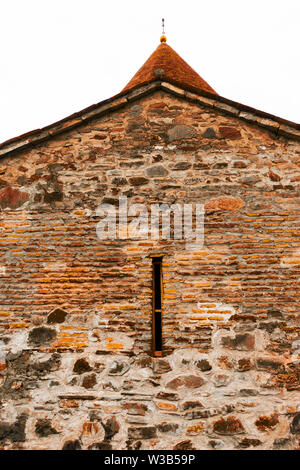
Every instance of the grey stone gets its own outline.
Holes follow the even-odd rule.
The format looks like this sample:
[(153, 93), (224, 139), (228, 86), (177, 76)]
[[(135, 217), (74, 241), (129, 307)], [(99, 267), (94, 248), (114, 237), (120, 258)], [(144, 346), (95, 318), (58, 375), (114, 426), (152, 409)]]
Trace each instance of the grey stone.
[[(105, 441), (101, 441), (103, 442), (95, 443), (91, 444), (88, 448), (88, 450), (112, 450), (112, 446), (109, 442)], [(75, 450), (77, 450), (76, 448)]]
[(273, 443), (273, 449), (284, 449), (289, 450), (291, 447), (291, 440), (288, 438), (276, 438)]
[(205, 138), (217, 138), (217, 136), (213, 128), (210, 128), (206, 129), (204, 133), (201, 135)]
[(171, 371), (172, 369), (168, 361), (161, 359), (154, 359), (153, 365), (153, 369), (154, 373), (158, 374), (162, 374)]
[(103, 427), (104, 427), (105, 433), (104, 441), (110, 440), (111, 439), (119, 432), (120, 428), (120, 426), (115, 417), (113, 415), (113, 417), (108, 419), (106, 422), (107, 423), (102, 423)]
[(49, 193), (45, 191), (44, 198), (44, 202), (46, 203), (50, 203), (56, 201), (62, 201), (63, 199), (63, 192), (58, 190), (50, 192)]
[(149, 420), (144, 418), (144, 417), (136, 415), (129, 415), (126, 417), (126, 421), (130, 424), (142, 424), (146, 425), (148, 421)]
[(290, 428), (290, 432), (293, 434), (300, 434), (300, 413), (297, 413), (294, 417), (291, 424)]
[(58, 434), (58, 433), (51, 425), (51, 421), (47, 419), (41, 419), (36, 422), (35, 429), (36, 434), (40, 437), (46, 437), (53, 434)]
[(200, 408), (204, 408), (203, 407), (202, 403), (197, 400), (198, 401), (187, 401), (182, 404), (182, 408), (184, 411), (193, 409), (192, 410)]
[(130, 364), (125, 362), (119, 361), (114, 361), (110, 366), (108, 371), (109, 375), (114, 375), (118, 376), (123, 375), (130, 369)]
[(171, 423), (163, 422), (157, 426), (158, 431), (164, 433), (177, 433), (178, 431), (179, 425), (176, 423)]
[(58, 370), (61, 364), (61, 359), (59, 354), (58, 353), (54, 353), (48, 360), (39, 362), (32, 364), (32, 370), (36, 372), (38, 376), (39, 375), (47, 374), (48, 372)]
[(72, 440), (68, 441), (66, 441), (63, 446), (62, 450), (79, 450), (81, 449), (81, 445), (79, 441), (79, 440), (70, 441)]
[(135, 186), (141, 186), (146, 184), (150, 181), (149, 180), (143, 177), (132, 177), (128, 179), (130, 180), (129, 181), (130, 185)]
[(162, 399), (165, 400), (174, 401), (178, 401), (179, 399), (179, 395), (176, 393), (171, 393), (173, 392), (168, 393), (168, 392), (161, 391), (157, 393), (156, 398)]
[(284, 370), (284, 365), (280, 361), (274, 360), (267, 358), (257, 358), (256, 362), (256, 366), (258, 370), (272, 371), (277, 370), (275, 371)]
[(92, 388), (97, 384), (96, 375), (95, 373), (91, 374), (90, 374), (83, 377), (82, 383), (82, 387), (83, 387), (87, 389), (91, 389)]
[(180, 124), (175, 126), (168, 131), (168, 137), (170, 142), (177, 140), (189, 139), (194, 137), (197, 135), (195, 130), (192, 128), (186, 125), (185, 125)]
[(191, 167), (191, 163), (187, 161), (183, 161), (175, 163), (173, 167), (171, 168), (174, 170), (185, 170)]
[(157, 432), (155, 426), (150, 426), (152, 427), (132, 427), (128, 428), (128, 438), (131, 439), (148, 439), (157, 437)]
[(0, 441), (10, 440), (12, 442), (24, 442), (25, 440), (25, 429), (27, 418), (27, 416), (24, 412), (23, 414), (21, 414), (13, 424), (4, 423), (0, 423)]
[(164, 166), (160, 164), (156, 164), (146, 169), (145, 172), (148, 177), (163, 177), (167, 175), (168, 173), (168, 172), (164, 167)]
[(176, 444), (173, 448), (173, 450), (195, 450), (195, 449), (191, 440), (185, 440)]
[(246, 176), (248, 177), (240, 178), (238, 181), (239, 183), (247, 185), (253, 185), (259, 182), (260, 180), (260, 178), (255, 176)]
[(254, 396), (258, 395), (258, 391), (254, 389), (240, 389), (239, 394), (241, 396)]
[(272, 309), (274, 310), (270, 309), (272, 310), (268, 310), (267, 315), (268, 313), (268, 316), (275, 318), (282, 318), (283, 316), (280, 310)]
[(112, 181), (112, 184), (117, 186), (121, 186), (129, 184), (128, 183), (128, 182), (126, 178), (119, 177), (115, 177)]
[(221, 409), (212, 408), (210, 409), (205, 409), (203, 410), (199, 409), (191, 411), (186, 412), (183, 416), (184, 419), (189, 420), (203, 418), (209, 418), (209, 417), (217, 415), (221, 413)]
[(251, 335), (246, 333), (244, 334), (238, 334), (233, 337), (227, 336), (222, 338), (221, 343), (222, 341), (222, 345), (231, 349), (235, 349), (237, 350), (244, 351), (253, 350), (254, 348), (255, 342), (255, 338)]
[(92, 369), (87, 360), (83, 358), (79, 358), (75, 363), (73, 368), (73, 372), (77, 374), (80, 374), (91, 371)]
[(231, 379), (231, 377), (227, 375), (223, 374), (215, 374), (212, 378), (212, 380), (215, 386), (217, 387), (221, 387), (226, 386), (230, 383)]
[(141, 114), (143, 110), (143, 106), (139, 105), (133, 105), (130, 110), (130, 116), (135, 116)]
[(208, 445), (212, 447), (214, 449), (219, 449), (223, 447), (224, 447), (224, 443), (223, 441), (218, 439), (216, 439), (208, 441)]
[(38, 327), (30, 331), (29, 336), (29, 343), (35, 344), (36, 345), (40, 345), (45, 343), (49, 343), (55, 339), (56, 337), (56, 331), (52, 329), (44, 327)]
[(282, 328), (282, 327), (284, 324), (284, 322), (280, 321), (272, 321), (270, 322), (260, 322), (258, 328), (261, 329), (265, 330), (269, 333), (271, 333), (277, 328)]
[(195, 366), (201, 370), (202, 372), (209, 371), (213, 368), (212, 367), (209, 362), (205, 359), (203, 359), (195, 362)]

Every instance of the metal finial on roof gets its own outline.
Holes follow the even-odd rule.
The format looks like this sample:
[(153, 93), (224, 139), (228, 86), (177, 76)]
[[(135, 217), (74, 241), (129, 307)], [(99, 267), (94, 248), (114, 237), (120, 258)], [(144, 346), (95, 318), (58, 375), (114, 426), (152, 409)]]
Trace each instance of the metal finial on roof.
[(162, 42), (166, 42), (167, 40), (166, 35), (165, 37), (164, 22), (165, 21), (163, 17), (162, 19), (162, 35), (160, 39), (161, 44)]

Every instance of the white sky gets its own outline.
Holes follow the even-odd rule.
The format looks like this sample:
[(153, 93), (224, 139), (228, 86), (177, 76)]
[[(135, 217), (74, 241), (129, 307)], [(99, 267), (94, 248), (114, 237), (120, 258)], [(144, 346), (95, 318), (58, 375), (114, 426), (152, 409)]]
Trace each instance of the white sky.
[(168, 43), (222, 96), (300, 124), (300, 0), (135, 0), (0, 0), (0, 142), (37, 128), (43, 127), (84, 108), (119, 93), (158, 45), (161, 32), (161, 17), (165, 18), (165, 26)]

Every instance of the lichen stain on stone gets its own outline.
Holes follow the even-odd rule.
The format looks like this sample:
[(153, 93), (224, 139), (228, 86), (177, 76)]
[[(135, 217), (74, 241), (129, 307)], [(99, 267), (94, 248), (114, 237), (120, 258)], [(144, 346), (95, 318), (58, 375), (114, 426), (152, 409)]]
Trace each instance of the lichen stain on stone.
[(227, 419), (222, 418), (219, 420), (214, 422), (213, 425), (213, 430), (218, 434), (229, 435), (233, 435), (242, 433), (246, 432), (240, 420), (234, 417), (229, 416), (231, 417), (225, 418)]
[(274, 429), (279, 422), (278, 417), (279, 416), (275, 413), (270, 416), (260, 416), (255, 422), (255, 424), (260, 431), (264, 432), (271, 429)]

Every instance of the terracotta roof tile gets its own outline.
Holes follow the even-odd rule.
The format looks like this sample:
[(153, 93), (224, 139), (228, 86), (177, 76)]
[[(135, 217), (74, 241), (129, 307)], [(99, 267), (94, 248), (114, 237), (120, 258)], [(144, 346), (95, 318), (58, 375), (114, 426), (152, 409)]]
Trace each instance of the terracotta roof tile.
[(185, 88), (189, 88), (196, 89), (217, 95), (217, 93), (179, 56), (169, 45), (164, 42), (162, 42), (121, 92), (128, 91), (141, 85), (160, 79), (166, 80)]

